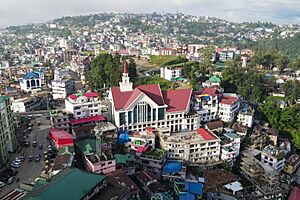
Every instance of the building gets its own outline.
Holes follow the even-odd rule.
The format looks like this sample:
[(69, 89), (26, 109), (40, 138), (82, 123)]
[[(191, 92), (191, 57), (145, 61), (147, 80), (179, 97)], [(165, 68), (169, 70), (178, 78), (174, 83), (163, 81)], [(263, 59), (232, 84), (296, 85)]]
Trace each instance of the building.
[(179, 182), (175, 181), (174, 184), (174, 192), (177, 200), (178, 199), (202, 199), (203, 191), (203, 185), (202, 183), (186, 181), (182, 182)]
[(186, 168), (185, 163), (177, 160), (167, 160), (164, 165), (163, 167), (162, 174), (162, 178), (163, 180), (174, 181), (178, 181), (185, 180), (186, 178)]
[(234, 163), (236, 158), (239, 154), (240, 150), (240, 144), (241, 140), (240, 136), (234, 133), (225, 133), (221, 138), (221, 158), (223, 161), (227, 161), (232, 167)]
[(78, 154), (81, 158), (82, 162), (84, 162), (86, 169), (94, 173), (101, 174), (101, 173), (106, 174), (112, 172), (116, 170), (116, 164), (115, 160), (113, 156), (109, 150), (110, 147), (103, 141), (100, 142), (101, 139), (98, 140), (94, 138), (88, 138), (79, 141), (75, 143)]
[(152, 132), (148, 131), (145, 131), (141, 132), (133, 132), (129, 134), (129, 141), (125, 143), (125, 147), (127, 147), (127, 151), (130, 152), (130, 150), (135, 150), (133, 151), (141, 152), (148, 147), (150, 147), (154, 148), (155, 146), (155, 134)]
[(57, 128), (66, 131), (70, 131), (70, 119), (72, 118), (72, 114), (65, 110), (50, 110), (50, 115), (51, 125), (53, 128)]
[(26, 97), (18, 99), (15, 99), (11, 101), (11, 107), (13, 112), (15, 113), (19, 113), (32, 111), (36, 110), (36, 108), (40, 107), (42, 104), (41, 99), (39, 97), (35, 97), (31, 96), (33, 97)]
[(44, 72), (42, 71), (37, 72), (35, 71), (31, 71), (29, 72), (22, 76), (23, 77), (19, 79), (21, 91), (22, 90), (26, 92), (32, 92), (36, 91), (41, 90), (41, 88), (45, 85)]
[(292, 174), (296, 171), (300, 164), (300, 159), (299, 155), (295, 154), (291, 155), (286, 161), (286, 163), (283, 170), (285, 170), (283, 171), (291, 175)]
[(212, 76), (209, 78), (210, 79), (202, 83), (202, 87), (204, 88), (208, 88), (214, 86), (219, 86), (220, 88), (221, 84), (221, 79), (217, 76)]
[(10, 105), (10, 98), (6, 96), (0, 96), (0, 167), (1, 167), (8, 162), (8, 152), (13, 152), (15, 151), (17, 147), (17, 143), (15, 131), (14, 121)]
[(73, 136), (69, 133), (60, 129), (55, 128), (51, 128), (50, 130), (49, 128), (49, 138), (51, 138), (56, 148), (59, 149), (66, 146), (73, 146), (74, 144), (74, 140)]
[(165, 150), (148, 147), (143, 151), (140, 153), (137, 152), (135, 157), (136, 169), (143, 170), (147, 170), (152, 172), (156, 177), (160, 178), (163, 167), (166, 161), (167, 153)]
[(87, 93), (81, 93), (69, 95), (67, 99), (65, 99), (65, 109), (69, 112), (73, 114), (73, 118), (77, 119), (82, 118), (93, 117), (91, 116), (101, 115), (101, 101), (99, 97), (98, 98), (98, 93), (94, 92), (89, 92)]
[(276, 147), (269, 145), (265, 147), (264, 147), (261, 153), (261, 162), (264, 163), (268, 164), (270, 166), (275, 170), (278, 172), (282, 171), (284, 167), (285, 161), (285, 155), (282, 150), (278, 150)]
[(38, 187), (34, 189), (25, 196), (25, 199), (40, 199), (47, 200), (58, 199), (56, 200), (62, 199), (82, 200), (81, 199), (87, 200), (92, 199), (93, 196), (98, 193), (101, 189), (105, 187), (107, 183), (105, 176), (86, 172), (80, 170), (76, 168), (67, 168), (53, 177), (50, 182), (46, 182)]
[(114, 87), (110, 88), (109, 97), (110, 102), (111, 118), (119, 129), (137, 131), (137, 132), (144, 131), (148, 127), (158, 128), (161, 127), (170, 127), (171, 131), (179, 131), (183, 129), (194, 130), (199, 127), (199, 118), (195, 115), (190, 115), (190, 101), (192, 90), (188, 89), (173, 90), (161, 91), (160, 86), (155, 84), (151, 85), (141, 85), (133, 89), (132, 84), (129, 80), (128, 72), (125, 64), (124, 67), (124, 71), (120, 87)]
[(215, 134), (208, 130), (203, 128), (200, 128), (195, 131), (187, 132), (183, 132), (175, 133), (170, 136), (162, 134), (160, 134), (160, 138), (161, 146), (164, 149), (168, 152), (168, 158), (170, 159), (188, 161), (192, 164), (205, 164), (207, 163), (212, 164), (220, 162), (220, 144), (221, 140)]
[(176, 81), (177, 79), (182, 77), (182, 68), (180, 67), (163, 67), (161, 68), (160, 69), (160, 77), (170, 81)]
[(202, 122), (206, 122), (218, 119), (219, 118), (218, 114), (219, 104), (219, 98), (220, 100), (222, 94), (218, 87), (212, 87), (210, 88), (204, 88), (202, 91), (193, 93), (193, 108), (200, 116), (201, 123)]
[(53, 99), (64, 99), (70, 94), (74, 91), (74, 85), (69, 76), (68, 75), (68, 71), (61, 69), (55, 69), (54, 74), (54, 79), (51, 83), (52, 93)]
[(233, 60), (235, 56), (235, 52), (233, 51), (223, 51), (225, 50), (221, 51), (218, 52), (219, 60), (220, 61), (224, 62), (228, 60)]
[(127, 174), (125, 175), (131, 175), (135, 174), (135, 166), (134, 157), (133, 155), (128, 153), (129, 154), (122, 155), (124, 154), (115, 154), (114, 157), (116, 161), (116, 170), (121, 169)]
[(244, 106), (238, 113), (237, 118), (237, 122), (240, 124), (249, 128), (251, 128), (253, 124), (254, 118), (254, 114), (255, 110), (248, 106)]
[(219, 105), (219, 115), (220, 119), (224, 122), (233, 122), (235, 118), (237, 112), (239, 108), (240, 104), (239, 98), (233, 95), (224, 95), (224, 93), (220, 100)]

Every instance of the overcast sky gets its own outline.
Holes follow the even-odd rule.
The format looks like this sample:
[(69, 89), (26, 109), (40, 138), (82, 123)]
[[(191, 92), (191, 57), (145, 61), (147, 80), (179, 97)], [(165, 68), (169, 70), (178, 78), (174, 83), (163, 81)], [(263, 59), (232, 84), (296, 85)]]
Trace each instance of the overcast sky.
[(144, 13), (159, 12), (157, 13), (169, 12), (174, 13), (177, 11), (182, 13), (203, 16), (212, 16), (236, 22), (251, 21), (269, 21), (277, 23), (295, 23), (300, 24), (300, 0), (0, 0), (0, 27), (30, 23), (45, 22), (49, 20), (65, 16), (79, 15), (106, 12), (125, 12)]

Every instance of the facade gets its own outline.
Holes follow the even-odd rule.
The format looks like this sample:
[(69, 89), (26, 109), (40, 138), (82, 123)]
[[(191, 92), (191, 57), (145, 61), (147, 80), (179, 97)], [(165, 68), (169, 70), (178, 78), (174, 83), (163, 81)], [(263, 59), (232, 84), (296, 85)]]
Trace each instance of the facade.
[(94, 92), (90, 92), (81, 94), (83, 93), (69, 95), (67, 99), (65, 99), (65, 106), (67, 111), (73, 114), (73, 118), (77, 119), (90, 117), (98, 115), (101, 115), (101, 101), (98, 96), (98, 93)]
[(65, 131), (69, 131), (70, 129), (70, 119), (72, 118), (72, 114), (65, 110), (51, 110), (50, 113), (51, 126), (54, 128), (56, 128), (61, 129)]
[(243, 107), (239, 112), (237, 116), (237, 122), (244, 126), (249, 127), (247, 128), (251, 128), (253, 124), (254, 119), (253, 115), (254, 117), (254, 110), (252, 108), (248, 107)]
[(283, 170), (285, 170), (283, 171), (291, 175), (292, 174), (296, 171), (300, 164), (300, 159), (299, 155), (295, 154), (294, 154), (290, 156), (287, 160)]
[(17, 142), (15, 133), (15, 129), (14, 124), (12, 112), (11, 113), (10, 101), (9, 97), (4, 96), (0, 96), (0, 167), (7, 163), (9, 158), (8, 157), (8, 152), (13, 152), (15, 151), (17, 146)]
[(26, 97), (24, 98), (12, 100), (11, 105), (12, 111), (15, 113), (19, 113), (33, 111), (37, 108), (42, 105), (41, 103), (41, 99), (37, 97)]
[(141, 152), (148, 147), (150, 147), (154, 148), (155, 146), (155, 134), (151, 132), (147, 131), (142, 131), (144, 132), (134, 132), (130, 134), (129, 135), (129, 141), (125, 143), (125, 147), (127, 147), (127, 151), (129, 152), (132, 150), (136, 151)]
[(282, 171), (284, 167), (285, 163), (285, 155), (282, 150), (280, 150), (276, 149), (276, 147), (269, 145), (265, 147), (264, 147), (261, 154), (261, 162), (265, 163), (269, 165), (275, 170), (278, 172)]
[(54, 80), (51, 82), (52, 92), (53, 99), (64, 99), (70, 94), (73, 92), (74, 88), (73, 82), (71, 81), (68, 75), (68, 71), (67, 70), (59, 69), (55, 69), (54, 74)]
[(164, 149), (168, 152), (168, 158), (170, 159), (188, 161), (194, 164), (201, 164), (208, 163), (212, 164), (220, 161), (220, 148), (221, 148), (220, 144), (221, 140), (213, 133), (206, 129), (201, 128), (195, 131), (175, 133), (170, 136), (162, 134), (160, 134), (160, 138), (161, 146)]
[(240, 143), (241, 141), (240, 136), (234, 133), (225, 133), (221, 139), (221, 143), (222, 147), (221, 148), (221, 159), (228, 162), (231, 165), (233, 165), (237, 156), (239, 155), (240, 149)]
[(36, 91), (41, 90), (41, 88), (45, 85), (44, 72), (40, 71), (39, 72), (33, 71), (29, 71), (31, 72), (26, 73), (23, 77), (19, 79), (21, 91), (22, 90), (26, 92), (32, 92)]
[(235, 52), (231, 51), (221, 51), (217, 54), (219, 54), (219, 60), (223, 62), (224, 62), (228, 60), (233, 60), (235, 56)]
[(182, 68), (178, 67), (173, 68), (169, 67), (164, 67), (160, 68), (160, 74), (161, 78), (163, 78), (170, 81), (174, 81), (178, 79), (178, 78), (182, 76)]
[(133, 89), (132, 84), (129, 80), (127, 69), (125, 64), (122, 80), (119, 87), (112, 87), (109, 92), (110, 108), (110, 112), (111, 118), (118, 128), (125, 130), (139, 131), (144, 131), (148, 127), (158, 128), (161, 127), (170, 127), (171, 131), (179, 131), (183, 129), (194, 130), (200, 126), (198, 115), (190, 115), (190, 101), (192, 90), (190, 89), (173, 90), (161, 91), (160, 86), (158, 85), (141, 85)]
[(240, 101), (239, 101), (238, 97), (229, 95), (223, 95), (221, 99), (220, 98), (219, 109), (219, 116), (222, 121), (227, 122), (233, 122), (235, 118), (235, 117), (240, 105)]
[(152, 172), (156, 177), (160, 178), (161, 176), (162, 170), (164, 165), (166, 161), (167, 153), (166, 151), (162, 149), (158, 149), (149, 147), (140, 153), (137, 152), (135, 158), (136, 168), (142, 170), (147, 170)]

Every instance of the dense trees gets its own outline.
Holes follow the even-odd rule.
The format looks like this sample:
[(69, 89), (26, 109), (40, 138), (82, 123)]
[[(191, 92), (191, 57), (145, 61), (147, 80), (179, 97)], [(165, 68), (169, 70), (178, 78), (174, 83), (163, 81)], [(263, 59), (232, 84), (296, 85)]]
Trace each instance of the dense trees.
[[(116, 86), (119, 84), (123, 70), (123, 61), (121, 61), (121, 56), (119, 55), (112, 56), (111, 54), (101, 54), (95, 58), (92, 63), (90, 72), (88, 73), (87, 78), (90, 86), (92, 90), (98, 90), (104, 87)], [(127, 64), (129, 75), (132, 79), (133, 80), (135, 80), (137, 76), (136, 67), (136, 65), (133, 59), (131, 59), (130, 58), (128, 66)]]

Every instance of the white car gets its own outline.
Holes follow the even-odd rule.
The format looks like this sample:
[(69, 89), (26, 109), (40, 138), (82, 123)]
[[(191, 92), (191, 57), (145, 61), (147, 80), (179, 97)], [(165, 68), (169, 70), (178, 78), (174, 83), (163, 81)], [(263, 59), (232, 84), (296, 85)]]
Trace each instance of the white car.
[(0, 188), (4, 187), (5, 185), (5, 183), (4, 182), (0, 182)]

